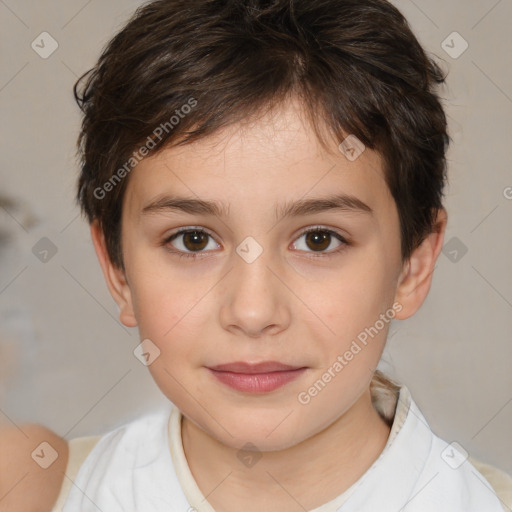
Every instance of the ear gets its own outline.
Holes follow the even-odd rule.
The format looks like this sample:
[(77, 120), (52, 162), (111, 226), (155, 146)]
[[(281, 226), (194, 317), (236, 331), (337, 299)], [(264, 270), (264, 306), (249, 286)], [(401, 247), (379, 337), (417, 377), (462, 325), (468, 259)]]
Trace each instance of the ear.
[(420, 307), (426, 298), (430, 289), (435, 265), (438, 257), (442, 248), (447, 222), (447, 214), (445, 208), (440, 208), (437, 213), (437, 218), (433, 232), (429, 234), (413, 252), (410, 258), (404, 266), (400, 275), (398, 282), (395, 300), (402, 305), (402, 310), (395, 315), (395, 318), (403, 320), (413, 315)]
[(119, 317), (121, 322), (128, 327), (134, 327), (138, 325), (134, 314), (132, 300), (131, 292), (123, 270), (114, 265), (111, 261), (106, 246), (104, 234), (97, 221), (93, 221), (90, 228), (91, 236), (96, 253), (103, 272), (106, 283), (111, 294), (120, 309)]

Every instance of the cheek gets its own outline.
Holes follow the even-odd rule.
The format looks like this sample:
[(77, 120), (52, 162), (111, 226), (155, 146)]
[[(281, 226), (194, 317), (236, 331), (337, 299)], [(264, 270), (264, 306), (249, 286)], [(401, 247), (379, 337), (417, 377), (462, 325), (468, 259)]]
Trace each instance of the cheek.
[(167, 286), (164, 279), (157, 279), (147, 276), (139, 281), (134, 298), (134, 310), (138, 323), (140, 340), (149, 339), (155, 344), (159, 351), (159, 355), (148, 367), (153, 379), (165, 396), (175, 403), (180, 403), (187, 398), (183, 386), (195, 396), (200, 390), (197, 383), (189, 379), (190, 368), (201, 366), (201, 338), (202, 327), (200, 322), (201, 306), (197, 297), (188, 290), (180, 288), (178, 284)]
[(194, 298), (189, 287), (183, 286), (180, 281), (169, 279), (157, 272), (140, 272), (136, 274), (136, 279), (132, 281), (132, 298), (134, 313), (138, 323), (141, 338), (149, 338), (157, 345), (163, 344), (187, 324), (187, 313), (191, 308), (191, 303)]
[(338, 356), (343, 356), (344, 374), (360, 371), (367, 371), (376, 367), (380, 358), (394, 313), (391, 309), (393, 297), (389, 290), (392, 285), (389, 270), (384, 259), (375, 256), (376, 252), (371, 251), (359, 257), (349, 266), (342, 270), (332, 279), (323, 286), (323, 293), (309, 293), (318, 309), (320, 318), (324, 320), (325, 326), (317, 327), (316, 332), (321, 327), (325, 333), (322, 337), (329, 354), (329, 360), (322, 362), (328, 367), (333, 364)]
[(315, 292), (313, 288), (307, 291), (308, 301), (313, 300), (321, 315), (329, 320), (328, 325), (332, 325), (332, 329), (339, 336), (346, 334), (355, 334), (357, 330), (363, 328), (369, 323), (373, 324), (383, 312), (387, 309), (390, 296), (390, 285), (389, 272), (385, 267), (385, 263), (371, 254), (358, 253), (357, 257), (337, 272), (331, 274)]

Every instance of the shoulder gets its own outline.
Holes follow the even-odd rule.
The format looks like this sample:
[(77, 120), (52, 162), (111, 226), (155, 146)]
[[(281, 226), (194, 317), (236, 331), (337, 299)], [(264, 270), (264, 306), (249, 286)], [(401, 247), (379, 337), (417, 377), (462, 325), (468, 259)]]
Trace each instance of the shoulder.
[(490, 485), (500, 500), (508, 509), (512, 510), (512, 476), (498, 468), (474, 458), (470, 457), (468, 460), (479, 473)]
[(100, 435), (87, 436), (71, 439), (68, 444), (69, 448), (68, 462), (66, 467), (65, 476), (60, 489), (60, 493), (54, 506), (51, 512), (62, 512), (66, 501), (79, 471), (81, 467), (101, 437)]
[[(86, 458), (80, 457), (81, 462), (74, 480), (75, 485), (64, 487), (59, 502), (65, 499), (64, 511), (83, 510), (85, 496), (103, 510), (126, 510), (127, 508), (118, 508), (124, 504), (130, 504), (135, 500), (134, 493), (141, 492), (135, 484), (139, 485), (144, 476), (151, 472), (150, 481), (144, 480), (150, 487), (155, 485), (164, 470), (168, 470), (164, 463), (162, 471), (154, 471), (155, 467), (162, 468), (162, 462), (166, 457), (170, 458), (170, 453), (162, 447), (168, 444), (169, 407), (156, 412), (148, 413), (118, 427), (100, 436), (88, 440), (93, 445)], [(70, 468), (74, 461), (77, 448), (75, 442), (82, 444), (83, 440), (70, 440)], [(134, 472), (138, 474), (134, 480)]]
[(465, 449), (457, 442), (448, 443), (433, 432), (406, 388), (402, 388), (395, 418), (395, 422), (402, 425), (394, 442), (395, 452), (400, 452), (399, 462), (408, 466), (412, 476), (410, 477), (411, 485), (409, 497), (409, 508), (404, 509), (420, 512), (433, 510), (451, 512), (456, 510), (468, 512), (485, 510), (487, 512), (503, 512), (503, 499), (501, 493), (494, 488), (471, 462)]
[(39, 512), (50, 511), (58, 496), (61, 488), (68, 460), (69, 449), (67, 441), (49, 429), (41, 425), (27, 424), (19, 427), (11, 426), (0, 426), (0, 512), (5, 512), (15, 510), (21, 512)]
[(84, 473), (91, 470), (97, 472), (103, 469), (113, 470), (117, 462), (120, 465), (119, 469), (128, 468), (131, 464), (140, 463), (141, 459), (151, 459), (161, 448), (161, 443), (167, 435), (169, 415), (169, 407), (164, 409), (147, 413), (119, 426), (97, 438), (88, 458), (88, 469), (84, 469)]
[(481, 511), (481, 510), (501, 512), (506, 504), (510, 504), (510, 489), (511, 481), (506, 474), (497, 469), (479, 462), (471, 458), (465, 449), (459, 444), (455, 442), (450, 443), (434, 435), (432, 445), (432, 449), (425, 468), (425, 475), (432, 475), (432, 483), (429, 490), (426, 494), (431, 496), (431, 503), (435, 503), (438, 510), (444, 510), (437, 501), (442, 498), (447, 510)]

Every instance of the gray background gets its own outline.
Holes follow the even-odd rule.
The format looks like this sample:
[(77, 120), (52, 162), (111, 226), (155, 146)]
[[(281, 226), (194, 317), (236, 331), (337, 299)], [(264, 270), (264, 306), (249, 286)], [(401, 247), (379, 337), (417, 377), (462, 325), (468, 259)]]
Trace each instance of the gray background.
[[(131, 353), (139, 341), (136, 330), (123, 327), (117, 320), (117, 308), (106, 288), (89, 237), (88, 225), (79, 217), (73, 200), (77, 170), (74, 147), (81, 117), (71, 94), (74, 80), (95, 63), (101, 48), (141, 2), (133, 0), (50, 1), (0, 0), (1, 69), (0, 74), (1, 142), (0, 193), (15, 198), (20, 204), (0, 207), (0, 226), (11, 235), (0, 256), (0, 423), (41, 422), (67, 438), (102, 433), (166, 402), (145, 368)], [(445, 197), (449, 216), (444, 252), (440, 255), (429, 297), (414, 318), (393, 322), (381, 368), (407, 384), (435, 432), (448, 441), (457, 441), (473, 455), (512, 472), (512, 271), (512, 174), (511, 169), (512, 69), (510, 65), (512, 4), (510, 0), (395, 1), (428, 51), (439, 57), (449, 69), (448, 86), (442, 91), (454, 141), (449, 153), (449, 184)], [(59, 43), (56, 51), (44, 60), (30, 45), (45, 30)], [(37, 242), (49, 251), (44, 263), (32, 251)], [(459, 57), (463, 41), (452, 34), (456, 30), (470, 45)]]

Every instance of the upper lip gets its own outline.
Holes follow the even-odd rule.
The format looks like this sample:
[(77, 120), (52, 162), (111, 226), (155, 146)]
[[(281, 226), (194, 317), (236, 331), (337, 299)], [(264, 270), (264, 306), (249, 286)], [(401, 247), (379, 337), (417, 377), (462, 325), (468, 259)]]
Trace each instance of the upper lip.
[(286, 371), (295, 370), (303, 367), (289, 365), (274, 361), (265, 361), (258, 363), (236, 362), (207, 367), (213, 370), (238, 373), (249, 374), (267, 373), (269, 372)]

